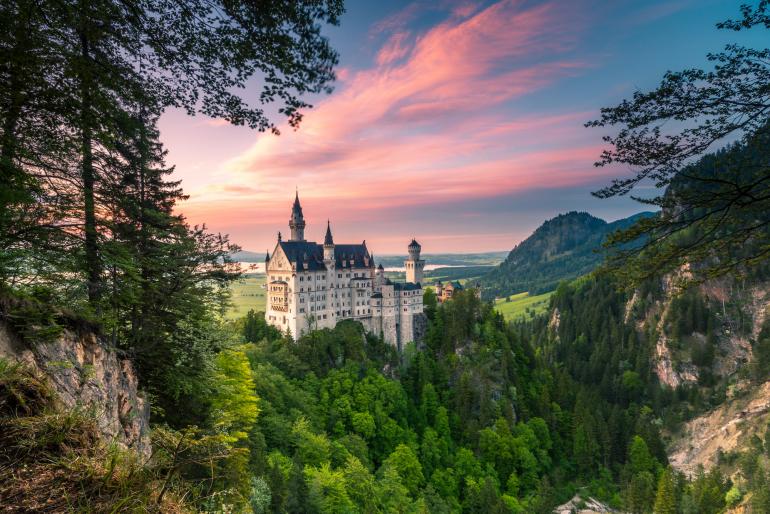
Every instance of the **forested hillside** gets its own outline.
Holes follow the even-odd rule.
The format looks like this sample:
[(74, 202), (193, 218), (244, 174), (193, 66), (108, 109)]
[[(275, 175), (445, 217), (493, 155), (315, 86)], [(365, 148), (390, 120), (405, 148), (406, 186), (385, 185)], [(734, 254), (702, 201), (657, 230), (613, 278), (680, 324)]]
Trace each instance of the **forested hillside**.
[(651, 213), (641, 213), (628, 218), (609, 223), (584, 212), (573, 211), (556, 217), (545, 222), (528, 237), (511, 251), (503, 263), (481, 278), (484, 294), (490, 298), (525, 292), (536, 294), (552, 291), (560, 281), (573, 279), (593, 271), (603, 261), (602, 245), (608, 234), (620, 229), (626, 228), (642, 217), (651, 216)]

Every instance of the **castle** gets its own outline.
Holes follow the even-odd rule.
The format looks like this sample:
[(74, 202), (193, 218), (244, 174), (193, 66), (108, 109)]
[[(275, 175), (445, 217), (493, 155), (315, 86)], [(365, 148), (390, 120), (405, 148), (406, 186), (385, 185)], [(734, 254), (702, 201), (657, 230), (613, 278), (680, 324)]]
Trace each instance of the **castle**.
[(280, 233), (274, 250), (266, 254), (267, 293), (266, 322), (297, 338), (310, 330), (334, 327), (340, 320), (351, 319), (361, 322), (367, 330), (383, 337), (385, 341), (401, 350), (407, 342), (421, 340), (427, 324), (423, 309), (423, 290), (421, 284), (425, 262), (420, 258), (421, 246), (414, 238), (408, 246), (409, 255), (405, 262), (406, 283), (393, 282), (386, 278), (381, 264), (376, 267), (373, 256), (367, 248), (365, 241), (359, 244), (335, 244), (328, 221), (323, 245), (304, 239), (305, 220), (297, 193), (289, 222), (291, 237), (287, 242), (283, 240)]

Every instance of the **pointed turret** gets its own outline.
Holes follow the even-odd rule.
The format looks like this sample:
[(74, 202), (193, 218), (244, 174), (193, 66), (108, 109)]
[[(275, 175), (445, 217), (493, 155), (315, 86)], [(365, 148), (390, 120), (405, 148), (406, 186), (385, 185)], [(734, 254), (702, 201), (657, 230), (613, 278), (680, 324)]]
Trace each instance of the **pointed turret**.
[(291, 216), (289, 222), (289, 226), (291, 230), (291, 241), (304, 241), (304, 229), (306, 225), (305, 222), (297, 191), (295, 194), (295, 200), (292, 209)]
[(269, 262), (270, 258), (270, 254), (268, 249), (266, 252), (265, 261), (266, 263)]
[(335, 266), (335, 245), (334, 243), (329, 220), (327, 220), (327, 228), (324, 240), (323, 248), (324, 260), (327, 269), (333, 269)]
[(333, 238), (330, 228), (330, 223), (328, 219), (327, 222), (327, 228), (324, 240), (324, 245), (334, 245)]

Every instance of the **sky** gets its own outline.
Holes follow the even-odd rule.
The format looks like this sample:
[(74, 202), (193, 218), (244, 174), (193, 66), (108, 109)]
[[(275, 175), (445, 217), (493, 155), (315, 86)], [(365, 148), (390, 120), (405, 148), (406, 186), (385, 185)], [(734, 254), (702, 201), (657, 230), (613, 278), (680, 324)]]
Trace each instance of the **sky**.
[[(454, 253), (510, 250), (545, 220), (571, 210), (586, 211), (611, 222), (645, 209), (627, 198), (599, 200), (589, 194), (630, 169), (593, 167), (603, 147), (604, 129), (584, 128), (584, 123), (597, 117), (601, 106), (612, 106), (637, 91), (653, 88), (666, 71), (706, 65), (705, 55), (735, 41), (749, 42), (759, 37), (716, 30), (715, 23), (737, 15), (738, 0), (505, 0), (486, 2), (437, 0), (412, 2), (349, 0), (339, 26), (323, 28), (341, 58), (332, 94), (315, 97), (298, 131), (280, 123), (281, 136), (234, 127), (221, 120), (170, 110), (160, 119), (161, 138), (189, 199), (179, 206), (192, 225), (205, 223), (210, 230), (225, 233), (245, 250), (260, 251), (273, 248), (278, 230), (285, 235), (294, 194), (298, 190), (307, 224), (306, 239), (322, 241), (328, 218), (337, 243), (367, 242), (368, 249), (380, 254), (403, 254), (412, 236), (422, 244), (424, 253)], [(256, 97), (259, 88), (244, 93)]]

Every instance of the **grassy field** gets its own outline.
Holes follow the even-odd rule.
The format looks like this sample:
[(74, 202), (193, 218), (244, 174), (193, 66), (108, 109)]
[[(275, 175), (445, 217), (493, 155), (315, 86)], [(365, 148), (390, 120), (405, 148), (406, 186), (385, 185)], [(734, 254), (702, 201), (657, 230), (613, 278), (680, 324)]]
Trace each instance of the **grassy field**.
[(547, 309), (549, 303), (549, 299), (553, 292), (532, 296), (525, 292), (509, 296), (510, 302), (505, 298), (496, 300), (495, 308), (504, 316), (506, 320), (515, 320), (532, 317), (543, 312)]
[(233, 284), (231, 288), (232, 296), (231, 300), (233, 305), (227, 313), (228, 319), (234, 319), (242, 317), (251, 309), (258, 311), (264, 311), (266, 303), (266, 291), (263, 287), (266, 280), (264, 274), (251, 274)]

